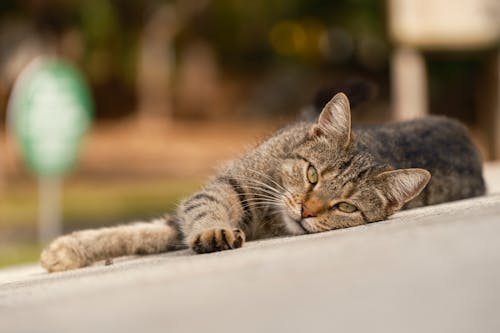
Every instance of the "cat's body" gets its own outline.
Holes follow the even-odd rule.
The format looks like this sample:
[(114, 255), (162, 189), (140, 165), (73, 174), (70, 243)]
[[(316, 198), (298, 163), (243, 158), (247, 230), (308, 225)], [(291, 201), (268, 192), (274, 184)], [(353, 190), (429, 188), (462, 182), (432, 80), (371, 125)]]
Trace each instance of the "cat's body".
[(481, 160), (464, 127), (455, 121), (439, 117), (431, 117), (420, 120), (372, 127), (356, 128), (351, 132), (349, 107), (346, 95), (338, 94), (327, 105), (316, 123), (300, 123), (284, 128), (242, 157), (227, 164), (202, 190), (183, 201), (174, 214), (150, 222), (77, 232), (57, 239), (42, 253), (41, 262), (48, 271), (58, 271), (86, 266), (96, 261), (124, 255), (157, 253), (190, 246), (198, 254), (240, 247), (247, 240), (325, 231), (382, 220), (403, 207), (415, 207), (482, 195), (485, 190), (481, 172)]

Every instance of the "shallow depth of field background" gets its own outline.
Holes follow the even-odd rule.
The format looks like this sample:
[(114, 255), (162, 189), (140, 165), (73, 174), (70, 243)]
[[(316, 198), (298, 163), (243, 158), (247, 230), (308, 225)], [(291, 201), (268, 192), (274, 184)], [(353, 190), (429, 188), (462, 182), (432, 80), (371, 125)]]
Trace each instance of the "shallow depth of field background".
[[(388, 33), (387, 5), (383, 1), (361, 0), (324, 1), (318, 0), (266, 0), (244, 1), (220, 0), (139, 1), (127, 0), (1, 0), (0, 5), (0, 266), (35, 260), (39, 252), (36, 235), (37, 211), (37, 179), (24, 166), (18, 149), (6, 126), (6, 107), (14, 80), (25, 65), (38, 54), (57, 54), (71, 61), (84, 73), (92, 90), (95, 106), (94, 124), (84, 140), (78, 165), (64, 180), (63, 215), (65, 233), (76, 229), (116, 224), (139, 218), (150, 218), (173, 209), (180, 198), (197, 189), (221, 161), (237, 156), (281, 125), (299, 118), (321, 88), (334, 92), (339, 86), (354, 79), (364, 80), (375, 86), (376, 94), (372, 101), (353, 111), (353, 122), (358, 124), (383, 122), (391, 119), (390, 60), (395, 46)], [(458, 118), (469, 126), (486, 159), (490, 159), (488, 138), (484, 133), (479, 120), (482, 90), (492, 49), (487, 48), (467, 51), (425, 51), (430, 112)]]

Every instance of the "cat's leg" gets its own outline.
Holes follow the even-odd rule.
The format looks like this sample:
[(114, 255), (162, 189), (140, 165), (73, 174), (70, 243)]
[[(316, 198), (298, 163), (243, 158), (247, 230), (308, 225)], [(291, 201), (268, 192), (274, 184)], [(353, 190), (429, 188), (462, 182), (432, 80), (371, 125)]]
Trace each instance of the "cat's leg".
[(42, 253), (40, 259), (41, 265), (50, 272), (69, 270), (87, 266), (97, 261), (128, 255), (141, 254), (155, 254), (183, 247), (181, 234), (177, 224), (172, 217), (167, 216), (148, 222), (143, 222), (104, 228), (79, 231), (56, 238)]
[(212, 183), (202, 191), (195, 194), (180, 204), (177, 211), (177, 215), (182, 223), (180, 223), (187, 245), (197, 253), (206, 253), (242, 247), (246, 237), (243, 230), (247, 228), (251, 220), (252, 214), (243, 192), (241, 185), (235, 179), (219, 179)]

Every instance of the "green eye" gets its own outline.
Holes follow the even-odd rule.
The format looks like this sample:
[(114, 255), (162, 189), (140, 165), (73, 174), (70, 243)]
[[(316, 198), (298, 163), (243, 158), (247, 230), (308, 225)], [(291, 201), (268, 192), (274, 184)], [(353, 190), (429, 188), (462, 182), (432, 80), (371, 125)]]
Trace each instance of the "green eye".
[(315, 184), (318, 182), (318, 174), (316, 169), (311, 165), (310, 164), (307, 170), (307, 178), (310, 183), (314, 185)]
[(346, 202), (341, 202), (336, 205), (338, 209), (342, 212), (347, 213), (352, 213), (358, 210), (356, 206), (353, 205)]

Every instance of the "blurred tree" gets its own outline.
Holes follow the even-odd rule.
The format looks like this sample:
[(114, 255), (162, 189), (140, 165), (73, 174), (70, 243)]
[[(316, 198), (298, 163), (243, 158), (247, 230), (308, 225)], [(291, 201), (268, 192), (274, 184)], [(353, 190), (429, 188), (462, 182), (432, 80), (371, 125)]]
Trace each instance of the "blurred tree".
[[(328, 79), (334, 77), (342, 78), (350, 73), (373, 76), (382, 82), (387, 79), (387, 43), (385, 34), (383, 2), (367, 0), (345, 0), (335, 1), (313, 0), (271, 0), (239, 1), (227, 0), (179, 1), (155, 0), (47, 0), (43, 1), (21, 0), (2, 0), (0, 6), (1, 34), (10, 35), (14, 26), (11, 21), (22, 21), (40, 35), (45, 44), (50, 45), (59, 53), (72, 59), (81, 66), (89, 78), (96, 101), (96, 111), (98, 118), (129, 115), (139, 109), (149, 109), (138, 103), (138, 91), (141, 95), (150, 88), (138, 75), (144, 72), (144, 33), (151, 30), (148, 25), (158, 9), (167, 6), (174, 9), (175, 15), (157, 24), (158, 31), (172, 24), (174, 33), (157, 35), (163, 40), (157, 47), (163, 68), (157, 67), (158, 72), (170, 72), (168, 81), (175, 81), (177, 64), (183, 62), (184, 48), (189, 48), (193, 41), (203, 40), (212, 48), (223, 77), (227, 74), (234, 75), (243, 81), (260, 77), (273, 79), (271, 75), (281, 75), (277, 68), (284, 66), (296, 73), (309, 73)], [(170, 83), (155, 89), (161, 94), (175, 93)]]

